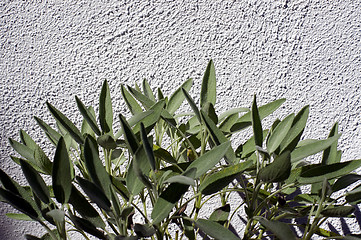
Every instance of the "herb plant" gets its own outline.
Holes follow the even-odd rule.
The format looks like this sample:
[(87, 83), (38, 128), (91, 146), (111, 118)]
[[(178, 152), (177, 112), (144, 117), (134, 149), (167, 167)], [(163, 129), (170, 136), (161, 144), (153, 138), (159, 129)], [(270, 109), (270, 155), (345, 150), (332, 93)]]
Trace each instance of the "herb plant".
[[(11, 205), (22, 213), (8, 213), (7, 216), (15, 219), (37, 221), (47, 232), (41, 237), (26, 235), (26, 239), (70, 239), (70, 231), (77, 231), (87, 240), (91, 236), (101, 239), (193, 239), (207, 235), (216, 239), (263, 239), (267, 237), (288, 240), (300, 238), (308, 240), (315, 235), (335, 239), (357, 239), (357, 236), (343, 236), (320, 227), (330, 217), (353, 217), (354, 207), (349, 205), (361, 203), (361, 184), (346, 194), (336, 194), (341, 190), (358, 181), (361, 176), (350, 173), (361, 166), (361, 160), (341, 162), (341, 152), (336, 148), (339, 135), (337, 122), (332, 128), (327, 139), (302, 139), (310, 109), (306, 105), (297, 114), (292, 113), (283, 119), (276, 119), (268, 130), (262, 126), (262, 120), (281, 106), (285, 99), (279, 99), (258, 108), (256, 95), (250, 108), (233, 108), (218, 115), (215, 109), (216, 97), (216, 81), (214, 65), (211, 60), (203, 76), (199, 107), (188, 93), (192, 85), (192, 79), (186, 80), (170, 97), (166, 97), (158, 87), (156, 97), (146, 79), (142, 83), (142, 89), (138, 86), (121, 86), (121, 94), (132, 116), (126, 120), (123, 113), (113, 112), (108, 82), (104, 81), (99, 100), (99, 112), (96, 117), (93, 107), (88, 107), (76, 96), (75, 100), (83, 119), (81, 130), (49, 102), (45, 103), (56, 121), (57, 131), (38, 117), (33, 117), (55, 149), (54, 159), (50, 159), (36, 142), (24, 131), (20, 129), (20, 141), (9, 139), (10, 144), (20, 156), (10, 156), (14, 162), (20, 165), (29, 186), (21, 186), (0, 169), (0, 192), (1, 200)], [(208, 217), (200, 212), (207, 202), (215, 199), (221, 204)], [(235, 139), (234, 134), (248, 128), (252, 129), (253, 135), (247, 140)], [(236, 233), (230, 227), (237, 217), (245, 223), (244, 231)], [(305, 158), (323, 151), (322, 159), (317, 163), (309, 163)], [(179, 113), (178, 109), (185, 100), (190, 105), (192, 112)], [(300, 193), (300, 186), (311, 186), (310, 193)], [(121, 128), (115, 130), (112, 123), (115, 118), (119, 120)], [(232, 142), (242, 142), (234, 151)], [(230, 201), (240, 204), (231, 210)], [(171, 225), (176, 226), (176, 230), (170, 230)], [(231, 197), (231, 193), (236, 193), (237, 198)], [(239, 214), (242, 208), (246, 214)], [(44, 181), (46, 175), (50, 182)]]

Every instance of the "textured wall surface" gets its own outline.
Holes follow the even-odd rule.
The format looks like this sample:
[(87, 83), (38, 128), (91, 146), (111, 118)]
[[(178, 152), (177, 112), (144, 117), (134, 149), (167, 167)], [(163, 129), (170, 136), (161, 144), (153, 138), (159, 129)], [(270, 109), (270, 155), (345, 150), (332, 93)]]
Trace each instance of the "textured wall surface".
[[(0, 135), (0, 167), (17, 179), (22, 180), (21, 169), (8, 158), (13, 153), (6, 139), (10, 137), (18, 140), (18, 129), (25, 129), (41, 146), (50, 146), (32, 117), (36, 115), (48, 122), (53, 122), (44, 101), (50, 101), (74, 121), (81, 119), (77, 113), (74, 95), (78, 95), (86, 104), (96, 105), (102, 81), (108, 78), (116, 111), (124, 113), (125, 107), (120, 96), (120, 83), (131, 84), (146, 77), (153, 88), (160, 87), (170, 94), (174, 88), (191, 76), (195, 81), (191, 94), (197, 98), (203, 73), (210, 57), (214, 60), (217, 74), (218, 99), (216, 108), (221, 109), (240, 106), (250, 106), (253, 94), (257, 93), (260, 105), (284, 96), (288, 100), (277, 113), (279, 118), (308, 104), (312, 107), (305, 136), (311, 138), (324, 138), (335, 121), (339, 122), (342, 135), (339, 141), (344, 160), (361, 158), (361, 73), (361, 2), (357, 0), (343, 0), (327, 1), (323, 0), (217, 1), (103, 1), (89, 0), (85, 1), (6, 1), (0, 2)], [(25, 233), (39, 234), (40, 226), (7, 219), (3, 214), (12, 210), (1, 204), (0, 239), (19, 239)], [(360, 222), (353, 221), (350, 226), (351, 231), (358, 231)], [(339, 225), (335, 225), (339, 231), (347, 231)]]

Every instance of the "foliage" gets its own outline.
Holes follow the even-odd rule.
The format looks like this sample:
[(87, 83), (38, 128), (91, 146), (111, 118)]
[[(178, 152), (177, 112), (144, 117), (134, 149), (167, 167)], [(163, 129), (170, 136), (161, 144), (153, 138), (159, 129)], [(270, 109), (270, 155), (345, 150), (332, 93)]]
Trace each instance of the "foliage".
[[(341, 162), (341, 152), (337, 148), (337, 142), (340, 136), (336, 122), (327, 138), (322, 140), (311, 139), (301, 140), (309, 113), (309, 107), (305, 106), (296, 114), (290, 114), (283, 119), (276, 119), (269, 130), (262, 125), (262, 120), (281, 106), (285, 99), (279, 99), (259, 107), (255, 95), (251, 108), (235, 108), (220, 114), (215, 110), (216, 100), (216, 82), (214, 65), (210, 60), (203, 78), (199, 107), (189, 94), (193, 81), (189, 78), (169, 98), (158, 88), (156, 97), (145, 79), (142, 84), (142, 91), (138, 85), (121, 87), (121, 94), (132, 116), (128, 119), (122, 114), (116, 114), (121, 127), (117, 132), (113, 127), (114, 114), (108, 83), (104, 81), (99, 100), (99, 115), (95, 114), (93, 107), (88, 107), (76, 96), (75, 100), (83, 119), (81, 130), (52, 104), (46, 103), (56, 122), (57, 130), (36, 116), (35, 120), (55, 148), (54, 159), (50, 159), (36, 142), (24, 131), (20, 131), (20, 142), (9, 138), (10, 144), (20, 156), (11, 157), (21, 168), (30, 186), (21, 186), (1, 170), (0, 175), (2, 186), (0, 190), (1, 200), (11, 205), (22, 213), (8, 213), (9, 217), (21, 220), (37, 221), (46, 229), (46, 234), (40, 238), (26, 234), (26, 239), (69, 239), (69, 231), (77, 231), (87, 239), (91, 235), (101, 239), (138, 239), (142, 238), (163, 239), (196, 239), (198, 233), (218, 239), (239, 239), (243, 234), (243, 239), (262, 239), (267, 236), (283, 239), (296, 239), (295, 227), (302, 232), (301, 239), (310, 239), (315, 235), (331, 238), (345, 238), (335, 233), (322, 229), (321, 224), (331, 217), (352, 217), (354, 209), (350, 204), (361, 203), (361, 184), (346, 194), (334, 194), (359, 180), (361, 176), (350, 173), (361, 166), (361, 160)], [(215, 200), (221, 203), (208, 218), (199, 213), (209, 200)], [(229, 228), (237, 216), (246, 223), (244, 232), (234, 233)], [(250, 127), (253, 135), (245, 141), (237, 139), (232, 135)], [(305, 158), (323, 151), (320, 163), (308, 163)], [(181, 113), (177, 112), (185, 99), (193, 112)], [(301, 186), (312, 186), (310, 194), (296, 194)], [(230, 142), (243, 142), (234, 151)], [(169, 231), (171, 225), (176, 225), (178, 230)], [(240, 204), (231, 209), (232, 200)], [(297, 224), (299, 219), (305, 219), (304, 224)], [(245, 215), (239, 214), (241, 208), (245, 210)], [(43, 181), (50, 178), (52, 182)], [(356, 236), (346, 236), (350, 239)]]

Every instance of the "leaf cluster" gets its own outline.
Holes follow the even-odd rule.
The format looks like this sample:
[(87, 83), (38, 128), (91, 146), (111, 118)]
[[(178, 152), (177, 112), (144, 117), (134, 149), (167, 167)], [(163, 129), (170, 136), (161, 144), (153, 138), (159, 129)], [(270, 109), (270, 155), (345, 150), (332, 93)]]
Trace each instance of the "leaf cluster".
[[(37, 221), (47, 231), (41, 238), (26, 234), (26, 239), (69, 239), (69, 231), (78, 231), (86, 240), (91, 236), (101, 239), (196, 239), (199, 233), (217, 239), (249, 239), (262, 239), (268, 236), (280, 239), (310, 239), (315, 235), (331, 238), (357, 238), (353, 236), (343, 236), (321, 228), (321, 224), (331, 217), (351, 217), (355, 207), (349, 206), (361, 202), (361, 185), (346, 194), (334, 194), (361, 179), (359, 175), (350, 173), (361, 166), (361, 160), (341, 161), (341, 152), (336, 148), (339, 136), (337, 122), (332, 128), (327, 139), (302, 139), (309, 113), (309, 106), (305, 106), (297, 113), (291, 113), (283, 119), (276, 119), (270, 129), (265, 129), (261, 121), (275, 111), (284, 103), (285, 99), (279, 99), (259, 107), (255, 96), (250, 108), (244, 107), (231, 109), (219, 114), (216, 110), (216, 75), (212, 60), (208, 63), (202, 82), (199, 107), (189, 93), (193, 80), (188, 79), (168, 97), (159, 88), (154, 91), (145, 79), (141, 87), (121, 85), (121, 94), (132, 116), (127, 119), (124, 113), (116, 113), (113, 109), (108, 81), (104, 81), (99, 98), (99, 111), (97, 115), (92, 106), (87, 106), (76, 96), (76, 104), (83, 118), (81, 129), (51, 103), (45, 103), (55, 120), (56, 129), (36, 116), (36, 122), (54, 147), (54, 158), (50, 159), (36, 142), (24, 131), (20, 130), (20, 141), (9, 139), (10, 144), (19, 155), (10, 157), (20, 166), (29, 186), (22, 186), (0, 169), (0, 192), (1, 200), (11, 205), (22, 213), (7, 213), (9, 217), (21, 220)], [(219, 201), (219, 206), (207, 217), (201, 215), (201, 210), (209, 200)], [(244, 232), (236, 233), (229, 230), (237, 215), (245, 224)], [(235, 139), (234, 134), (249, 128), (254, 134), (247, 140)], [(320, 152), (324, 153), (318, 163), (309, 163), (304, 159)], [(184, 101), (189, 104), (193, 112), (179, 113), (179, 109)], [(304, 185), (312, 186), (310, 193), (295, 194)], [(120, 122), (121, 129), (113, 129), (115, 119)], [(306, 219), (306, 224), (294, 225), (301, 218)], [(295, 227), (302, 232), (303, 236), (296, 236), (294, 232)], [(140, 216), (141, 222), (134, 222), (136, 213)], [(232, 209), (230, 203), (235, 201), (240, 204)], [(245, 210), (246, 216), (238, 215), (241, 208)], [(169, 232), (173, 224), (178, 230)], [(44, 177), (51, 179), (50, 183), (45, 181)], [(243, 142), (238, 146), (234, 146), (236, 142)], [(232, 198), (236, 192), (237, 199)]]

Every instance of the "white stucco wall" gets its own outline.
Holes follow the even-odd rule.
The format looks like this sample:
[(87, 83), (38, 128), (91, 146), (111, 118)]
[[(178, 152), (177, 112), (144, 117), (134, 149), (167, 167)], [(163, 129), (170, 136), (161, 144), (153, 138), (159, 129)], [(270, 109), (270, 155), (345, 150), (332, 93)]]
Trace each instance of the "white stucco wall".
[[(17, 179), (21, 179), (20, 168), (10, 161), (8, 155), (13, 153), (7, 141), (9, 137), (18, 139), (18, 129), (24, 129), (45, 147), (47, 142), (32, 117), (36, 115), (51, 123), (51, 117), (46, 108), (45, 101), (50, 101), (73, 120), (80, 119), (79, 115), (72, 115), (76, 110), (74, 95), (78, 95), (86, 104), (96, 105), (103, 78), (108, 79), (111, 88), (114, 107), (118, 112), (125, 112), (125, 107), (121, 99), (120, 83), (132, 84), (146, 77), (154, 88), (160, 86), (167, 94), (190, 76), (195, 82), (191, 95), (197, 98), (203, 73), (210, 57), (215, 61), (218, 84), (217, 109), (251, 105), (253, 93), (257, 93), (260, 105), (284, 96), (288, 100), (276, 115), (282, 117), (309, 103), (311, 107), (310, 117), (305, 136), (311, 138), (324, 138), (335, 121), (339, 121), (341, 133), (340, 148), (344, 151), (343, 160), (361, 158), (361, 73), (361, 2), (357, 0), (301, 0), (239, 1), (218, 0), (182, 1), (89, 1), (12, 1), (1, 1), (0, 6), (0, 84), (1, 168)], [(41, 227), (11, 220), (3, 216), (10, 209), (4, 204), (0, 204), (0, 239), (20, 239), (24, 233), (37, 233)], [(350, 227), (354, 230), (359, 228), (356, 222)]]

